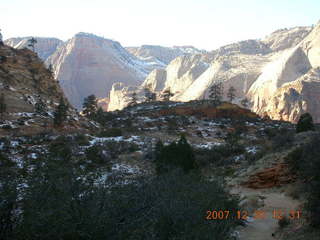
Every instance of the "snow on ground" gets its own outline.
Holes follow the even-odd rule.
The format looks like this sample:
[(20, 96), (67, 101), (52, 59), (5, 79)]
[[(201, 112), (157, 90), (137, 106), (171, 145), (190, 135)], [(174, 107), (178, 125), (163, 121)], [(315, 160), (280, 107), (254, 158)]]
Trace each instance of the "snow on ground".
[(138, 145), (144, 145), (144, 141), (142, 140), (140, 136), (133, 136), (125, 138), (124, 136), (120, 136), (116, 137), (93, 137), (93, 140), (90, 141), (90, 145), (93, 145), (97, 143), (110, 142), (108, 141), (119, 142), (129, 142), (134, 143)]
[(220, 146), (224, 144), (220, 142), (206, 142), (208, 143), (194, 144), (193, 143), (193, 147), (203, 149), (211, 149), (216, 146)]

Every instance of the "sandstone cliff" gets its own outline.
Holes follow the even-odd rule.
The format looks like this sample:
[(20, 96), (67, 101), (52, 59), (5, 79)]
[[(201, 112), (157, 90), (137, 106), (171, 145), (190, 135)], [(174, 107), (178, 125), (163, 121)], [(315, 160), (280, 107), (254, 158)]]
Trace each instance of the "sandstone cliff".
[[(175, 94), (171, 99), (177, 101), (188, 101), (208, 97), (210, 87), (213, 83), (222, 81), (224, 85), (224, 95), (230, 86), (236, 87), (236, 103), (245, 97), (249, 98), (252, 104), (252, 110), (261, 115), (267, 114), (276, 119), (283, 119), (295, 122), (302, 112), (309, 111), (318, 122), (320, 115), (312, 103), (317, 100), (317, 90), (306, 87), (312, 85), (317, 86), (317, 74), (310, 75), (320, 64), (320, 23), (314, 27), (297, 27), (289, 29), (282, 29), (272, 33), (261, 40), (249, 40), (227, 45), (211, 52), (193, 56), (180, 56), (170, 62), (165, 71), (166, 75), (163, 89), (159, 87), (155, 88), (159, 80), (155, 72), (146, 79), (152, 90), (159, 92), (169, 88)], [(304, 91), (302, 93), (303, 103), (297, 103), (291, 95), (297, 84), (296, 81), (300, 82), (303, 77), (307, 79), (312, 78), (312, 81), (302, 81)], [(126, 89), (118, 89), (113, 92), (114, 97), (118, 92), (122, 97), (126, 96)], [(118, 108), (111, 97), (110, 101), (114, 110)], [(313, 97), (307, 97), (309, 92)], [(126, 105), (121, 103), (121, 108)], [(141, 86), (136, 86), (138, 90)]]
[(71, 104), (80, 109), (82, 106), (83, 99), (89, 95), (94, 94), (100, 98), (106, 97), (111, 89), (113, 83), (120, 81), (124, 83), (136, 84), (140, 84), (152, 68), (148, 68), (148, 64), (139, 60), (128, 52), (117, 42), (90, 34), (83, 33), (79, 33), (63, 45), (47, 60), (47, 64), (52, 64), (54, 72)]
[[(36, 37), (37, 42), (35, 45), (35, 50), (38, 55), (41, 59), (45, 61), (49, 56), (53, 54), (56, 50), (56, 49), (64, 42), (60, 40), (55, 38), (48, 38)], [(28, 48), (28, 40), (32, 38), (33, 37), (24, 37), (20, 38), (11, 38), (4, 41), (5, 44), (12, 47), (19, 49)]]
[(137, 57), (142, 60), (153, 61), (155, 61), (159, 63), (163, 68), (176, 58), (183, 55), (190, 55), (204, 53), (204, 51), (199, 50), (191, 46), (182, 46), (166, 47), (154, 45), (143, 45), (140, 47), (128, 47), (126, 48), (129, 52)]

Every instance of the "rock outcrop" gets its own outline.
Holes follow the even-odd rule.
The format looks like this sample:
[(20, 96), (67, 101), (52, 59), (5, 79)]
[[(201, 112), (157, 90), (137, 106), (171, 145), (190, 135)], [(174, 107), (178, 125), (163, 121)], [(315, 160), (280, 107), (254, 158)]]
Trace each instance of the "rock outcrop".
[(126, 48), (129, 52), (137, 57), (142, 60), (158, 62), (157, 63), (164, 68), (173, 60), (178, 57), (184, 55), (190, 55), (204, 53), (204, 51), (200, 50), (197, 49), (192, 46), (182, 46), (166, 47), (154, 45), (143, 45), (140, 47), (128, 47)]
[(264, 69), (262, 73), (250, 89), (248, 95), (253, 103), (253, 110), (261, 115), (268, 115), (274, 119), (281, 119), (289, 121), (296, 122), (301, 114), (305, 112), (310, 112), (316, 122), (320, 122), (319, 110), (317, 108), (319, 97), (318, 83), (320, 79), (317, 69), (320, 65), (320, 23), (312, 29), (312, 30), (297, 46), (283, 51), (269, 64)]
[(281, 29), (274, 32), (269, 35), (262, 40), (263, 43), (273, 51), (279, 51), (294, 47), (298, 45), (310, 32), (312, 29), (312, 27), (293, 27), (295, 28), (287, 29)]
[(279, 120), (283, 120), (293, 122), (297, 122), (301, 114), (307, 112), (312, 113), (315, 122), (320, 122), (320, 68), (315, 68), (317, 69), (312, 69), (306, 74), (294, 81), (285, 84), (277, 90), (269, 101), (268, 105), (265, 109), (265, 114), (269, 116), (273, 119)]
[(0, 90), (4, 95), (7, 107), (7, 112), (10, 113), (31, 112), (35, 112), (35, 104), (39, 101), (40, 97), (48, 106), (54, 107), (56, 103), (58, 103), (60, 98), (64, 96), (63, 92), (60, 87), (57, 81), (53, 79), (52, 75), (35, 53), (27, 49), (16, 50), (7, 46), (0, 46)]
[[(63, 44), (63, 41), (60, 40), (56, 38), (52, 38), (36, 37), (37, 42), (35, 45), (35, 50), (39, 57), (44, 61), (56, 51), (59, 46)], [(5, 44), (12, 47), (19, 49), (28, 48), (28, 40), (32, 38), (33, 37), (24, 37), (20, 38), (11, 38), (4, 41)]]

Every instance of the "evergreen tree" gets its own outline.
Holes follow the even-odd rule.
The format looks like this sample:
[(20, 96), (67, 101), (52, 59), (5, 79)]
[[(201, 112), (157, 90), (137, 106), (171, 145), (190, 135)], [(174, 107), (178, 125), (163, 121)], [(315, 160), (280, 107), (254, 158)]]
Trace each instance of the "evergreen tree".
[(192, 148), (183, 135), (178, 142), (179, 143), (173, 142), (167, 146), (163, 146), (162, 142), (158, 142), (156, 146), (155, 152), (155, 156), (156, 170), (158, 175), (169, 172), (173, 167), (181, 168), (186, 172), (197, 168), (197, 166)]
[(35, 112), (40, 115), (42, 115), (46, 113), (47, 109), (46, 105), (40, 97), (38, 101), (35, 105)]
[(37, 41), (33, 36), (32, 38), (28, 40), (28, 46), (31, 47), (33, 52), (35, 52), (35, 45), (37, 42)]
[(0, 30), (0, 46), (3, 46), (4, 45), (3, 40), (3, 38), (1, 32), (1, 28)]
[(105, 122), (105, 115), (103, 109), (100, 107), (99, 107), (95, 115), (95, 116), (94, 120), (101, 124), (104, 124)]
[(230, 102), (231, 104), (236, 96), (235, 92), (236, 94), (236, 90), (232, 85), (228, 90), (227, 96)]
[(155, 159), (156, 171), (157, 173), (161, 173), (163, 171), (163, 167), (162, 154), (163, 148), (164, 146), (161, 140), (160, 140), (156, 143), (155, 150), (155, 154), (154, 152)]
[(56, 109), (54, 113), (54, 125), (57, 126), (61, 126), (66, 119), (67, 119), (67, 115), (68, 107), (65, 103), (62, 97), (61, 96), (59, 104)]
[(166, 89), (162, 94), (161, 97), (163, 101), (170, 101), (170, 98), (174, 95), (172, 94), (170, 89)]
[(82, 113), (87, 117), (91, 119), (93, 119), (94, 118), (96, 114), (98, 109), (97, 100), (95, 96), (96, 95), (91, 95), (84, 99), (83, 108), (83, 109)]
[(305, 113), (301, 115), (299, 120), (296, 126), (296, 132), (298, 133), (306, 131), (313, 131), (315, 130), (313, 122), (313, 120), (312, 116), (308, 113)]
[(134, 92), (131, 94), (131, 98), (130, 101), (128, 105), (131, 106), (133, 106), (137, 104), (137, 94), (138, 93)]
[(247, 108), (249, 104), (249, 100), (246, 98), (245, 98), (241, 100), (241, 105), (245, 108)]
[(223, 86), (222, 82), (218, 82), (220, 83), (215, 83), (210, 87), (209, 92), (209, 97), (211, 100), (214, 106), (218, 106), (222, 103), (223, 93)]
[(7, 106), (5, 102), (5, 98), (3, 92), (0, 96), (0, 112), (1, 118), (3, 121), (4, 114), (7, 110)]

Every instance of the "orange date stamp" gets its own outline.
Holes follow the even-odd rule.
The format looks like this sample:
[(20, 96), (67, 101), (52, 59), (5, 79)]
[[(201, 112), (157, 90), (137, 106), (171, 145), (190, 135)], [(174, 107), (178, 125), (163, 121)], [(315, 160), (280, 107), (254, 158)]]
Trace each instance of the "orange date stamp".
[[(284, 218), (288, 218), (291, 220), (300, 219), (302, 215), (302, 211), (298, 210), (292, 210), (288, 211), (281, 209), (275, 209), (271, 212), (268, 212), (264, 210), (255, 210), (251, 217), (255, 220), (261, 220), (269, 218), (280, 220)], [(228, 211), (230, 210), (207, 210), (205, 219), (208, 220), (225, 220), (231, 218), (239, 219), (240, 220), (248, 220), (249, 216), (248, 212), (244, 210)]]

